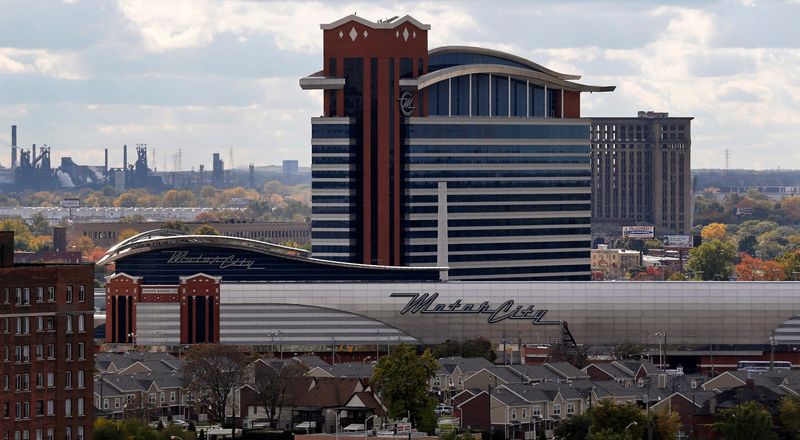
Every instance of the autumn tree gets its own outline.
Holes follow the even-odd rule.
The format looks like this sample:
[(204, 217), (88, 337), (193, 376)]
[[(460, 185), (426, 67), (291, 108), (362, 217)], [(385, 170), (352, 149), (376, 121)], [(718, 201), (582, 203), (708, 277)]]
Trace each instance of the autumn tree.
[(482, 357), (492, 362), (498, 357), (492, 346), (491, 341), (483, 337), (473, 339), (469, 339), (461, 341), (448, 340), (433, 349), (433, 357), (440, 358), (453, 356), (470, 357)]
[(800, 438), (800, 398), (793, 395), (788, 395), (781, 399), (779, 406), (779, 417), (781, 424), (782, 430), (787, 434), (787, 438)]
[(81, 252), (84, 256), (92, 253), (97, 246), (91, 238), (87, 236), (82, 236), (72, 240), (68, 245), (69, 250), (77, 250)]
[(436, 419), (434, 411), (437, 400), (428, 394), (428, 388), (429, 380), (433, 378), (439, 367), (430, 350), (426, 350), (422, 355), (417, 355), (416, 350), (413, 346), (403, 344), (396, 347), (390, 355), (382, 357), (375, 368), (371, 382), (387, 404), (389, 418), (398, 418), (410, 413), (412, 425), (421, 431), (432, 433), (436, 427)]
[(776, 261), (783, 271), (785, 279), (792, 280), (800, 280), (800, 250), (797, 251), (784, 253), (776, 259)]
[(768, 411), (763, 408), (755, 401), (749, 401), (728, 409), (723, 409), (716, 415), (713, 427), (715, 431), (722, 435), (725, 440), (751, 440), (755, 439), (764, 440), (773, 440), (777, 439), (777, 435), (772, 429), (773, 418)]
[(181, 370), (187, 386), (198, 399), (201, 404), (207, 406), (209, 412), (209, 416), (213, 421), (224, 422), (226, 405), (233, 403), (233, 392), (248, 382), (248, 375), (246, 367), (248, 363), (248, 358), (238, 347), (218, 344), (198, 344), (192, 346), (187, 350), (184, 364)]
[(610, 399), (605, 399), (594, 405), (589, 413), (592, 419), (587, 440), (594, 440), (618, 438), (642, 438), (645, 432), (647, 419), (644, 412), (633, 403), (618, 404)]
[(589, 432), (592, 420), (590, 416), (586, 414), (578, 414), (564, 420), (557, 426), (554, 432), (556, 438), (563, 440), (585, 440)]
[(292, 397), (292, 386), (295, 379), (304, 375), (305, 371), (299, 364), (293, 361), (288, 361), (277, 367), (273, 366), (264, 367), (259, 369), (255, 372), (254, 381), (252, 385), (257, 400), (266, 410), (270, 422), (272, 427), (280, 417), (280, 412), (285, 403), (291, 401)]
[(698, 247), (694, 248), (689, 251), (689, 259), (686, 266), (694, 275), (694, 278), (703, 280), (728, 279), (733, 273), (735, 268), (734, 263), (736, 256), (736, 246), (732, 242), (713, 239), (713, 240), (705, 242)]
[(121, 241), (126, 240), (138, 234), (139, 232), (133, 229), (128, 228), (123, 230), (119, 233), (118, 240)]
[(219, 231), (213, 227), (209, 225), (200, 225), (192, 231), (193, 236), (194, 235), (221, 235)]
[(720, 223), (711, 223), (703, 228), (701, 232), (701, 236), (704, 241), (717, 240), (723, 241), (727, 239), (727, 225)]
[(736, 271), (737, 279), (743, 281), (780, 281), (785, 279), (785, 275), (780, 263), (773, 261), (767, 261), (753, 257), (744, 253), (740, 257), (740, 263), (736, 265)]

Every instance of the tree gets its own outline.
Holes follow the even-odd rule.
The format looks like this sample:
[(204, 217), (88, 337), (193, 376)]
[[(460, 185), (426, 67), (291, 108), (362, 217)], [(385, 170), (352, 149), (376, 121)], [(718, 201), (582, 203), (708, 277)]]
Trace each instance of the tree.
[(747, 235), (740, 238), (738, 242), (739, 252), (746, 253), (750, 255), (754, 255), (756, 251), (756, 247), (758, 243), (755, 235)]
[(305, 372), (303, 368), (295, 362), (289, 360), (277, 371), (270, 368), (266, 368), (260, 373), (256, 373), (253, 387), (256, 397), (259, 402), (266, 410), (271, 424), (274, 424), (280, 417), (280, 411), (286, 402), (292, 400), (291, 387), (294, 378), (303, 376)]
[(694, 278), (704, 280), (727, 279), (733, 274), (736, 255), (736, 247), (732, 242), (713, 239), (713, 240), (705, 242), (698, 247), (691, 249), (689, 253), (689, 259), (687, 263), (687, 268), (694, 274)]
[(188, 225), (180, 221), (168, 221), (161, 224), (159, 228), (174, 231), (186, 234), (190, 232)]
[(592, 420), (590, 416), (586, 414), (579, 414), (571, 417), (561, 422), (555, 430), (555, 437), (561, 440), (584, 440), (589, 432)]
[(33, 235), (38, 235), (40, 236), (45, 235), (50, 236), (53, 232), (52, 227), (46, 218), (41, 212), (36, 212), (31, 218), (30, 229)]
[(187, 384), (200, 402), (208, 407), (209, 415), (213, 421), (225, 422), (225, 406), (232, 402), (233, 392), (247, 383), (248, 375), (246, 369), (248, 359), (246, 355), (236, 347), (218, 344), (199, 344), (192, 346), (187, 350), (182, 372)]
[(91, 238), (87, 236), (82, 236), (71, 241), (67, 247), (71, 250), (78, 250), (85, 256), (91, 254), (97, 246)]
[(787, 435), (788, 438), (800, 438), (800, 398), (793, 395), (786, 395), (781, 401), (779, 405), (779, 417), (783, 430)]
[(776, 261), (784, 272), (785, 279), (792, 280), (800, 280), (800, 251), (794, 251), (785, 253), (779, 256)]
[(614, 358), (618, 360), (633, 359), (640, 359), (642, 355), (643, 351), (643, 347), (641, 345), (629, 342), (614, 345), (612, 354)]
[(592, 440), (600, 440), (621, 438), (642, 438), (646, 428), (646, 421), (645, 413), (633, 403), (618, 404), (609, 399), (604, 399), (593, 406), (589, 414), (592, 420), (590, 428), (590, 433), (587, 439)]
[(772, 261), (767, 261), (753, 257), (747, 254), (743, 253), (740, 258), (740, 263), (736, 265), (736, 269), (737, 279), (743, 281), (779, 281), (785, 279), (785, 274), (779, 263)]
[(120, 232), (118, 237), (119, 241), (127, 240), (127, 239), (132, 237), (140, 233), (133, 229), (127, 228), (129, 229), (125, 229)]
[(717, 240), (723, 241), (727, 239), (727, 225), (720, 223), (711, 223), (703, 228), (701, 232), (701, 236), (704, 241)]
[(749, 401), (728, 409), (721, 410), (716, 416), (714, 425), (712, 425), (715, 431), (722, 435), (727, 440), (750, 440), (754, 439), (765, 440), (773, 440), (777, 439), (777, 435), (772, 431), (772, 418), (769, 412), (763, 408), (755, 401)]
[(15, 249), (19, 250), (32, 251), (36, 251), (36, 246), (33, 241), (33, 235), (27, 223), (20, 217), (10, 218), (0, 220), (0, 230), (5, 231), (13, 231), (14, 235)]
[(410, 413), (412, 426), (422, 431), (432, 433), (436, 426), (436, 419), (434, 411), (436, 400), (428, 394), (428, 384), (440, 367), (428, 349), (421, 355), (417, 355), (414, 347), (404, 344), (396, 347), (390, 355), (382, 357), (375, 368), (371, 381), (372, 385), (381, 395), (384, 401), (388, 403), (388, 417), (393, 418), (398, 418)]
[(192, 233), (194, 235), (221, 235), (219, 231), (213, 227), (209, 225), (201, 225), (193, 230)]
[(490, 341), (484, 337), (480, 337), (475, 339), (468, 339), (463, 342), (448, 340), (433, 349), (433, 357), (440, 358), (453, 356), (470, 357), (482, 357), (493, 362), (497, 357), (496, 352), (492, 349), (492, 345)]
[(667, 414), (650, 413), (648, 423), (652, 430), (653, 436), (653, 440), (672, 440), (678, 438), (678, 434), (682, 426), (679, 414), (676, 412), (672, 411)]
[(99, 440), (170, 440), (174, 437), (183, 440), (196, 440), (195, 432), (191, 431), (185, 431), (179, 427), (173, 424), (169, 424), (159, 431), (146, 424), (144, 420), (135, 417), (122, 420), (114, 421), (102, 418), (94, 420), (94, 439)]

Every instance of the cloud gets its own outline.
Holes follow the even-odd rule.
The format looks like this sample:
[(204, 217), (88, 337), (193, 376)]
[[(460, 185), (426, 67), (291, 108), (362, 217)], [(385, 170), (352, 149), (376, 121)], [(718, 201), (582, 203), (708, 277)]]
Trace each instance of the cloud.
[[(330, 22), (355, 12), (372, 20), (394, 16), (396, 9), (371, 3), (335, 4), (316, 2), (256, 2), (209, 0), (174, 0), (167, 2), (148, 0), (118, 0), (119, 9), (131, 25), (131, 29), (140, 34), (147, 49), (154, 52), (159, 52), (205, 46), (221, 35), (227, 34), (234, 35), (240, 41), (245, 41), (249, 36), (270, 35), (280, 50), (304, 53), (315, 53), (322, 51), (322, 38), (318, 24)], [(449, 3), (431, 2), (422, 2), (414, 8), (415, 17), (424, 21), (435, 18), (437, 23), (436, 37), (431, 40), (452, 38), (455, 34), (470, 27), (475, 28), (475, 22), (468, 14), (451, 7)]]
[(75, 80), (86, 78), (86, 73), (77, 54), (68, 52), (54, 52), (43, 49), (30, 49), (0, 48), (0, 74), (37, 74), (58, 79)]

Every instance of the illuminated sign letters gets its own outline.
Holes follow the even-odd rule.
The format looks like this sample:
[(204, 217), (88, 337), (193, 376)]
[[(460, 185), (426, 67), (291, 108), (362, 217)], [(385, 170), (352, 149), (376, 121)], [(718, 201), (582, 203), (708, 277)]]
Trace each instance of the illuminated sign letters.
[(243, 258), (239, 258), (232, 254), (227, 256), (206, 256), (202, 254), (190, 256), (188, 251), (167, 251), (172, 254), (165, 264), (203, 264), (216, 266), (220, 269), (237, 268), (242, 268), (246, 270), (260, 270), (264, 267), (254, 267), (255, 261), (250, 259)]
[(400, 106), (400, 110), (403, 116), (408, 117), (412, 116), (415, 109), (413, 95), (408, 91), (404, 91), (398, 99)]

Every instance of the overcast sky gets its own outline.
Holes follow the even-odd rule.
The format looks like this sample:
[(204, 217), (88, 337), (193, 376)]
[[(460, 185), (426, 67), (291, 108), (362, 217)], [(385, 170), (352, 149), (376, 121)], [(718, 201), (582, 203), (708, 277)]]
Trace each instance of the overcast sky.
[(297, 79), (321, 69), (322, 32), (318, 26), (355, 12), (371, 20), (408, 14), (431, 26), (429, 48), (445, 45), (474, 45), (509, 51), (558, 71), (583, 75), (581, 83), (618, 86), (615, 92), (582, 95), (583, 116), (634, 116), (638, 110), (667, 111), (674, 116), (693, 116), (693, 168), (722, 168), (726, 149), (730, 151), (731, 168), (800, 168), (800, 2), (737, 1), (659, 3), (647, 1), (469, 2), (276, 2), (193, 0), (42, 1), (34, 0), (0, 0), (0, 165), (9, 166), (10, 124), (18, 124), (19, 145), (49, 144), (56, 164), (61, 156), (73, 156), (79, 164), (102, 164), (104, 147), (109, 147), (111, 165), (120, 166), (122, 144), (146, 143), (156, 150), (156, 167), (173, 169), (173, 155), (181, 148), (183, 170), (211, 162), (211, 152), (220, 151), (227, 163), (230, 149), (234, 150), (234, 166), (276, 164), (285, 159), (299, 159), (302, 165), (310, 164), (310, 117), (321, 114), (321, 93), (301, 91)]

